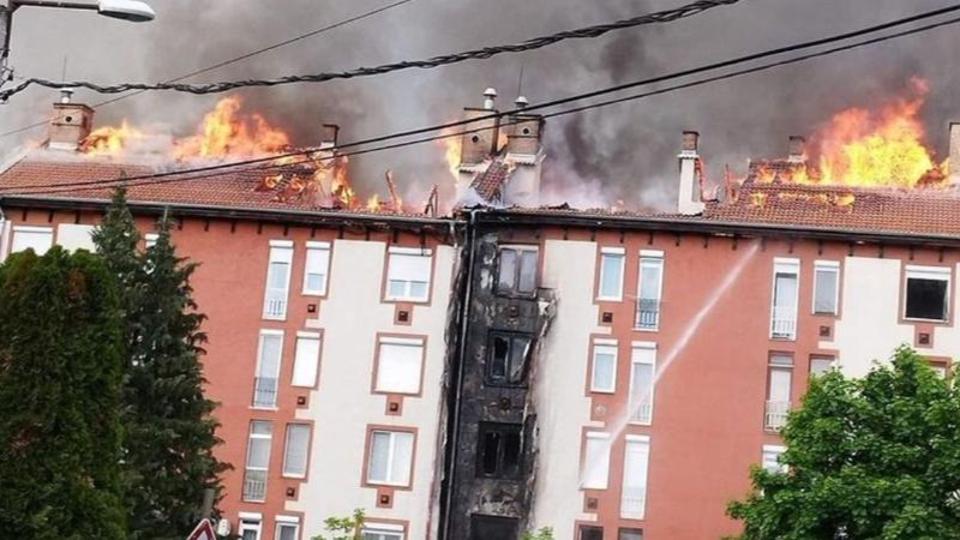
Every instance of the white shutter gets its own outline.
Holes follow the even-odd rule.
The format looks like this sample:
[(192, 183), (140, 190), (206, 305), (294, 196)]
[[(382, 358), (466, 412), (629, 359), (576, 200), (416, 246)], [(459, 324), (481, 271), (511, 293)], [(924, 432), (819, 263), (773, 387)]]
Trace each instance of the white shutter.
[(289, 424), (287, 427), (283, 472), (284, 476), (304, 477), (306, 473), (310, 435), (310, 426), (303, 424)]
[(430, 277), (430, 272), (431, 260), (430, 256), (412, 255), (391, 253), (390, 258), (389, 279), (399, 281), (428, 282)]
[(397, 339), (384, 339), (380, 341), (376, 385), (376, 389), (381, 392), (386, 392), (408, 394), (418, 394), (420, 389), (423, 354), (423, 342), (419, 340)]
[(650, 442), (648, 438), (644, 436), (627, 435), (624, 463), (624, 473), (621, 500), (621, 517), (631, 519), (644, 519), (645, 505)]
[(321, 343), (319, 334), (302, 333), (298, 333), (296, 347), (293, 376), (291, 384), (295, 386), (312, 388), (316, 386)]
[(38, 255), (43, 255), (53, 246), (53, 229), (48, 227), (14, 226), (10, 253), (14, 253), (31, 249)]
[(587, 432), (585, 447), (582, 477), (582, 487), (586, 489), (606, 489), (608, 485), (608, 480), (610, 464), (610, 435), (606, 433), (594, 432)]
[(70, 224), (59, 224), (57, 231), (57, 244), (66, 250), (73, 251), (80, 249), (84, 249), (91, 252), (95, 251), (96, 247), (91, 236), (95, 228), (93, 225)]
[(330, 247), (329, 243), (323, 242), (308, 242), (305, 266), (303, 289), (303, 294), (322, 295), (326, 294), (328, 278), (328, 273), (330, 257)]

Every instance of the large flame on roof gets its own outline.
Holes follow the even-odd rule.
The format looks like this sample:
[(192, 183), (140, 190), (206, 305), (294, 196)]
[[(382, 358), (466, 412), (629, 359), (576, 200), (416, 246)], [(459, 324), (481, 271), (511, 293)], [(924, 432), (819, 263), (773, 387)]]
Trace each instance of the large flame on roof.
[(131, 141), (143, 138), (143, 133), (132, 127), (124, 120), (119, 127), (105, 126), (94, 130), (82, 141), (80, 151), (89, 155), (98, 156), (114, 156), (120, 154)]
[(925, 79), (913, 78), (906, 96), (895, 97), (874, 111), (857, 107), (839, 112), (810, 138), (816, 167), (800, 163), (788, 168), (760, 167), (756, 178), (762, 182), (780, 181), (807, 184), (822, 184), (861, 187), (881, 187), (912, 188), (922, 185), (942, 184), (946, 176), (946, 162), (937, 165), (934, 154), (926, 145), (924, 126), (919, 117), (929, 88)]
[(174, 144), (174, 157), (178, 159), (195, 158), (221, 158), (229, 156), (260, 156), (280, 152), (290, 146), (290, 138), (284, 131), (272, 125), (259, 113), (241, 114), (241, 100), (236, 97), (227, 97), (220, 100), (212, 111), (205, 115), (196, 135), (177, 140)]

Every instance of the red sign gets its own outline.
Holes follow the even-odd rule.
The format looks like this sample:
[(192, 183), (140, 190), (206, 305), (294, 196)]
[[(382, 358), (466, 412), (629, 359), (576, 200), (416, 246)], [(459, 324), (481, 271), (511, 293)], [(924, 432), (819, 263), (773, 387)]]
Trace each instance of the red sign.
[(210, 521), (205, 519), (199, 523), (187, 538), (187, 540), (216, 540), (216, 536), (212, 525)]

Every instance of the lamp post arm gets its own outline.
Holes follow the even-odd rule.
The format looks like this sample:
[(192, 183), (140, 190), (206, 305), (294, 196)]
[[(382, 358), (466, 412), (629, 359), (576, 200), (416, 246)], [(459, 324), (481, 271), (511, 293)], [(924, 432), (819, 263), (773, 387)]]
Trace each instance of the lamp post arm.
[(12, 3), (17, 7), (23, 6), (46, 7), (71, 9), (98, 10), (97, 4), (92, 4), (80, 2), (53, 0), (14, 0)]

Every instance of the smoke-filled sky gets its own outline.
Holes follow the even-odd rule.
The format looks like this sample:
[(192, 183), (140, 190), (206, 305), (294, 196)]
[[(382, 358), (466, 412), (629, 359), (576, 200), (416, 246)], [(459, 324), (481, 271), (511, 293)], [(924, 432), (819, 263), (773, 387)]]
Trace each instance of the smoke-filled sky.
[[(809, 133), (844, 107), (873, 105), (905, 89), (912, 75), (929, 79), (931, 88), (924, 116), (931, 145), (945, 158), (947, 122), (960, 117), (958, 51), (960, 27), (950, 27), (860, 50), (719, 83), (551, 120), (546, 126), (547, 190), (582, 204), (623, 201), (629, 206), (667, 206), (674, 199), (680, 131), (695, 128), (702, 133), (701, 151), (712, 179), (721, 176), (724, 163), (743, 171), (747, 158), (785, 155), (787, 135)], [(746, 0), (677, 22), (618, 31), (598, 39), (569, 41), (541, 50), (430, 70), (415, 70), (362, 79), (238, 92), (248, 106), (289, 131), (297, 144), (316, 144), (322, 123), (340, 123), (342, 142), (458, 119), (462, 106), (479, 106), (485, 86), (498, 88), (501, 108), (510, 108), (523, 66), (523, 92), (534, 103), (804, 40), (835, 34), (951, 4), (949, 0)], [(165, 80), (383, 5), (390, 0), (149, 0), (159, 15), (153, 23), (130, 24), (85, 13), (23, 7), (14, 18), (12, 64), (20, 75), (60, 79), (65, 57), (67, 78), (108, 83)], [(191, 82), (269, 77), (354, 68), (508, 42), (682, 5), (688, 0), (415, 0), (399, 8), (198, 77)], [(431, 183), (450, 183), (441, 147), (434, 143), (354, 158), (351, 173), (360, 191), (382, 190), (383, 171), (390, 167), (408, 195), (419, 199)], [(97, 126), (127, 120), (187, 135), (219, 97), (154, 92), (140, 95), (97, 110)], [(56, 93), (37, 87), (0, 106), (0, 132), (45, 119)], [(6, 154), (29, 139), (43, 139), (44, 127), (20, 136), (0, 139), (0, 149)], [(104, 97), (81, 91), (76, 100), (93, 103)]]

